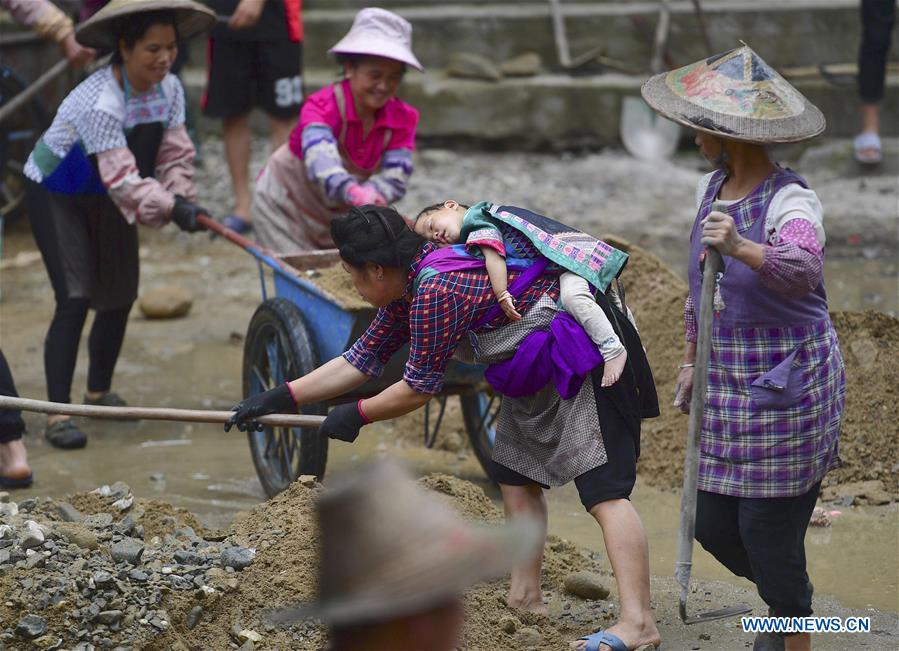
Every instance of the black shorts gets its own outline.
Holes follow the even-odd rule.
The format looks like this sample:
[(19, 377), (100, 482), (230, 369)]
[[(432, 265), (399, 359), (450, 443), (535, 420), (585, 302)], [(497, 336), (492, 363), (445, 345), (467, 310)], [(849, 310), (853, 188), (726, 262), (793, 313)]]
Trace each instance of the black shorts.
[[(607, 462), (578, 476), (574, 480), (582, 505), (588, 511), (601, 502), (617, 499), (629, 499), (636, 480), (636, 469), (637, 453), (636, 442), (621, 416), (621, 412), (613, 404), (612, 397), (615, 387), (603, 388), (599, 386), (599, 379), (594, 373), (594, 383), (600, 427), (607, 456)], [(494, 461), (491, 461), (490, 478), (500, 484), (520, 486), (538, 483)], [(550, 488), (545, 485), (539, 484), (544, 488)]]
[(207, 53), (208, 79), (202, 102), (203, 113), (212, 118), (230, 118), (247, 114), (255, 107), (260, 107), (274, 118), (297, 118), (303, 100), (302, 71), (302, 43), (289, 41), (254, 41), (225, 38), (209, 38)]

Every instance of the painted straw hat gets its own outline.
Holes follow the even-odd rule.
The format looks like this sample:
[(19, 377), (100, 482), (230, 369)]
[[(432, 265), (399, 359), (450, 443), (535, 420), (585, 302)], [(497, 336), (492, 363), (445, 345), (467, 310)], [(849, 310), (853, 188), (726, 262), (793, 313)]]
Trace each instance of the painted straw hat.
[(820, 111), (748, 46), (744, 46), (650, 78), (642, 85), (642, 94), (646, 102), (661, 115), (685, 126), (735, 140), (761, 144), (795, 142), (812, 138), (825, 130), (825, 118)]
[(364, 8), (358, 12), (348, 33), (330, 49), (328, 53), (337, 54), (378, 56), (399, 61), (422, 71), (423, 67), (412, 51), (412, 26), (407, 20), (392, 12), (379, 8)]
[(107, 50), (116, 48), (117, 43), (116, 24), (118, 20), (134, 14), (152, 11), (167, 10), (175, 12), (175, 19), (179, 38), (186, 39), (210, 29), (216, 23), (216, 15), (211, 9), (191, 0), (111, 0), (108, 4), (86, 21), (76, 28), (76, 40), (84, 46)]
[(523, 520), (501, 527), (478, 526), (465, 521), (440, 498), (417, 485), (402, 467), (390, 460), (382, 459), (367, 464), (327, 487), (317, 505), (320, 533), (319, 597), (315, 603), (271, 613), (273, 621), (285, 622), (300, 618), (316, 617), (334, 625), (376, 622), (427, 611), (441, 605), (481, 581), (497, 578), (538, 551), (540, 537), (538, 523), (533, 520)]

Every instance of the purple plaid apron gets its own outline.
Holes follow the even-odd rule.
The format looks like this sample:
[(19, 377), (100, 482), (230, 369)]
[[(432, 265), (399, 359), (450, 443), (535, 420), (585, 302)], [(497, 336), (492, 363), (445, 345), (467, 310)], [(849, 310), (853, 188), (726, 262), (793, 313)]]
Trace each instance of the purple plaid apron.
[[(795, 496), (806, 493), (831, 469), (839, 466), (838, 441), (845, 389), (843, 363), (836, 335), (828, 313), (824, 282), (807, 295), (793, 299), (764, 286), (759, 275), (739, 260), (725, 256), (723, 273), (719, 278), (712, 342), (707, 403), (703, 420), (700, 449), (699, 489), (719, 494), (755, 498)], [(792, 182), (807, 187), (805, 181), (793, 172), (779, 168), (750, 194), (726, 208), (742, 237), (763, 245), (767, 244), (766, 211), (776, 192)], [(701, 259), (704, 248), (700, 241), (701, 221), (709, 212), (726, 177), (720, 170), (711, 179), (692, 228), (688, 276), (696, 313), (700, 313)]]

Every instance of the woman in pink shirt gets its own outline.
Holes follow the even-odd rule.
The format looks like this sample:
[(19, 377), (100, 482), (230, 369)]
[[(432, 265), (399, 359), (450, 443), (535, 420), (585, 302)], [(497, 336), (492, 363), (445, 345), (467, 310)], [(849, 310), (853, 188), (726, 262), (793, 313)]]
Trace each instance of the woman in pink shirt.
[(365, 8), (358, 13), (348, 34), (330, 50), (343, 67), (344, 79), (315, 93), (307, 98), (289, 142), (274, 153), (257, 179), (253, 200), (254, 225), (258, 241), (266, 247), (280, 252), (333, 247), (329, 225), (333, 218), (344, 214), (349, 206), (371, 204), (386, 205), (403, 197), (413, 168), (412, 162), (418, 111), (395, 96), (408, 65), (422, 71), (421, 65), (411, 50), (411, 25), (397, 14), (378, 8)]

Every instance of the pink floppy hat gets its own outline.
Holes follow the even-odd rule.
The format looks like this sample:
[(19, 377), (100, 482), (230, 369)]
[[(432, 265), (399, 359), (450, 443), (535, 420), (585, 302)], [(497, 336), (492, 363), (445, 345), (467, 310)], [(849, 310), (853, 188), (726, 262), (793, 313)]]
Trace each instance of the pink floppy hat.
[(411, 66), (422, 72), (423, 67), (412, 51), (412, 26), (407, 20), (392, 12), (378, 8), (365, 8), (358, 12), (348, 33), (335, 45), (328, 52), (335, 54), (378, 56), (395, 60)]

